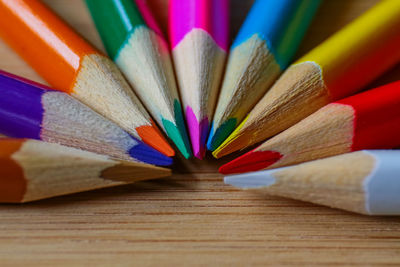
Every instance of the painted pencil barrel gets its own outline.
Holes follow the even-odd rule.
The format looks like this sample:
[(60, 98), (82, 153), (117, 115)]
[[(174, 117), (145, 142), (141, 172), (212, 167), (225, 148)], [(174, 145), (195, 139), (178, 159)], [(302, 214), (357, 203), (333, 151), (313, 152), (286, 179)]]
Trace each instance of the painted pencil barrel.
[(261, 39), (265, 41), (269, 50), (271, 50), (281, 69), (285, 69), (292, 59), (320, 4), (322, 0), (284, 0), (280, 1), (268, 0), (257, 0), (253, 5), (234, 42), (230, 50), (232, 50), (249, 40), (252, 36), (257, 35)]
[(330, 94), (330, 99), (335, 100), (341, 99), (355, 92), (365, 85), (372, 81), (381, 74), (400, 61), (400, 52), (398, 48), (400, 45), (400, 2), (396, 0), (383, 0), (358, 18), (349, 24), (298, 60), (295, 64), (300, 64), (304, 62), (315, 62), (320, 68), (322, 72), (323, 80)]
[(207, 146), (209, 150), (213, 151), (224, 141), (250, 110), (266, 92), (290, 62), (315, 14), (321, 1), (317, 0), (285, 0), (281, 1), (269, 0), (257, 0), (253, 5), (231, 48), (219, 98)]

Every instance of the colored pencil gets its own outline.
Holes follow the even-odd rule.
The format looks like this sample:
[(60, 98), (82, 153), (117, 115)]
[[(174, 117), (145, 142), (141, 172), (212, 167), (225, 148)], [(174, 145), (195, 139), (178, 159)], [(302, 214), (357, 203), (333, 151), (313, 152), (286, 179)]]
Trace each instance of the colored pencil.
[(0, 71), (0, 132), (10, 137), (36, 139), (78, 148), (126, 160), (140, 161), (151, 164), (160, 165), (172, 165), (172, 159), (136, 139), (114, 123), (106, 119), (64, 92), (57, 91), (25, 79)]
[(179, 86), (186, 117), (190, 137), (192, 145), (193, 153), (197, 158), (204, 158), (206, 141), (218, 93), (224, 67), (228, 44), (228, 24), (229, 0), (171, 0), (169, 3), (169, 29), (172, 48), (172, 52)]
[(268, 140), (255, 149), (224, 165), (219, 169), (223, 173), (231, 173), (253, 171), (269, 168), (275, 168), (358, 150), (367, 149), (386, 149), (400, 146), (400, 81), (393, 83), (346, 98), (329, 104), (278, 135)]
[(153, 117), (171, 139), (186, 158), (191, 156), (190, 143), (187, 134), (170, 56), (169, 47), (146, 4), (143, 0), (86, 0), (87, 5), (109, 55), (119, 67), (132, 86), (135, 91)]
[(353, 94), (385, 71), (400, 61), (400, 0), (385, 0), (380, 2), (374, 7), (311, 51), (289, 67), (229, 137), (214, 151), (213, 155), (218, 158), (262, 141), (288, 128), (317, 110), (326, 104)]
[(57, 196), (101, 188), (126, 184), (142, 180), (169, 176), (171, 174), (170, 170), (141, 163), (137, 163), (117, 160), (104, 155), (101, 155), (77, 149), (30, 139), (0, 139), (0, 202), (14, 203), (27, 202)]
[(149, 115), (133, 92), (129, 85), (113, 62), (88, 43), (46, 6), (38, 0), (0, 0), (0, 36), (51, 85), (54, 89), (63, 91), (75, 97), (109, 119), (115, 122), (134, 136), (168, 156), (173, 156), (174, 152), (162, 136)]
[(291, 61), (300, 43), (320, 4), (321, 0), (257, 0), (252, 7), (231, 48), (226, 70), (207, 144), (208, 149), (212, 151), (216, 149), (229, 135), (250, 110), (256, 104)]
[(368, 215), (400, 215), (400, 181), (399, 177), (400, 169), (400, 151), (392, 150), (364, 150), (309, 162), (294, 166), (225, 177), (225, 183), (244, 189), (254, 189), (268, 194), (300, 200)]

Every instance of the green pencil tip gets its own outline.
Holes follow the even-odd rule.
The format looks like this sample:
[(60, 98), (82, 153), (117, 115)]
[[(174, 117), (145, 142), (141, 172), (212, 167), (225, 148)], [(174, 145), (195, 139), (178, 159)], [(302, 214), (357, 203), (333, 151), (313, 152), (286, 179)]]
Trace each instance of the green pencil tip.
[(208, 150), (213, 151), (220, 146), (223, 142), (233, 131), (237, 125), (237, 119), (235, 118), (231, 118), (227, 120), (224, 123), (214, 131), (214, 126), (212, 126), (211, 133), (208, 140), (207, 145)]
[(162, 117), (162, 122), (165, 129), (169, 137), (175, 144), (179, 150), (186, 159), (192, 157), (192, 153), (190, 144), (185, 125), (181, 108), (179, 101), (175, 99), (174, 104), (174, 108), (176, 125), (172, 122), (163, 118)]

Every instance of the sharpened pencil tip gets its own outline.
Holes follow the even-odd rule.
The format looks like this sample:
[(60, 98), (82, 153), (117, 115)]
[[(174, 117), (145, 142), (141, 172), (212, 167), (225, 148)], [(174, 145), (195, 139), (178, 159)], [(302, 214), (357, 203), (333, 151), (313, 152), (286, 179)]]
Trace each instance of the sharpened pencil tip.
[(138, 144), (130, 149), (129, 154), (133, 157), (145, 163), (162, 166), (168, 166), (172, 164), (173, 162), (172, 158), (168, 157), (164, 155), (158, 151), (144, 144)]
[(134, 182), (147, 180), (157, 178), (166, 177), (171, 175), (171, 170), (159, 167), (152, 166), (147, 164), (140, 164), (131, 162), (121, 161), (120, 160), (119, 164), (113, 166), (106, 169), (102, 171), (101, 178), (115, 181), (131, 183)]
[(220, 167), (219, 170), (220, 173), (225, 174), (241, 173), (261, 170), (266, 168), (280, 160), (284, 156), (278, 152), (272, 151), (255, 151), (253, 150), (226, 164)]
[(169, 137), (175, 144), (183, 156), (187, 159), (192, 157), (191, 145), (190, 144), (182, 112), (181, 105), (177, 99), (174, 100), (174, 116), (175, 122), (170, 121), (162, 117), (162, 122), (163, 126)]
[(175, 144), (181, 153), (186, 159), (191, 158), (192, 154), (189, 141), (185, 130), (185, 132), (180, 131), (179, 127), (170, 121), (163, 119), (162, 118), (162, 122), (167, 134)]
[(159, 151), (165, 155), (169, 157), (173, 157), (175, 154), (175, 152), (164, 138), (153, 122), (152, 121), (152, 126), (148, 125), (137, 127), (136, 130), (138, 134), (141, 138), (143, 142), (154, 148)]
[(207, 136), (209, 131), (209, 121), (207, 117), (203, 118), (200, 123), (197, 119), (195, 115), (190, 107), (187, 107), (186, 113), (186, 117), (188, 125), (190, 137), (192, 145), (192, 148), (194, 156), (200, 159), (203, 159), (206, 149), (205, 150)]
[(212, 124), (209, 137), (208, 139), (207, 146), (208, 150), (213, 151), (219, 147), (223, 142), (232, 132), (235, 128), (237, 124), (237, 119), (235, 118), (231, 118), (225, 121), (225, 122), (215, 129), (214, 128), (214, 124)]
[(224, 178), (224, 183), (227, 184), (231, 185), (238, 188), (245, 189), (253, 189), (271, 186), (271, 185), (275, 184), (276, 180), (274, 176), (272, 175), (274, 171), (265, 171), (261, 172), (256, 172), (245, 174), (228, 176)]
[(213, 151), (212, 155), (217, 159), (232, 153), (245, 147), (248, 142), (248, 137), (244, 136), (236, 136), (232, 137), (232, 135), (222, 143), (218, 148)]
[(251, 133), (245, 129), (245, 126), (247, 121), (249, 117), (249, 114), (233, 132), (229, 135), (225, 141), (223, 141), (221, 145), (212, 152), (213, 156), (217, 159), (241, 149), (246, 148), (249, 144), (250, 140), (252, 140), (252, 133)]
[(206, 143), (206, 139), (208, 131), (208, 121), (206, 126), (205, 124), (200, 124), (198, 129), (191, 132), (192, 142), (192, 147), (195, 158), (202, 159), (204, 158), (206, 149), (205, 150)]

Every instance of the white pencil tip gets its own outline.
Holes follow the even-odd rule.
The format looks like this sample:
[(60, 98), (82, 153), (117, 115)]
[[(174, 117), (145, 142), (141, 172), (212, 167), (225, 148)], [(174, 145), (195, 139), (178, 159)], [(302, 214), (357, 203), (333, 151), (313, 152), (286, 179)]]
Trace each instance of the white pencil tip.
[(250, 189), (266, 187), (274, 184), (276, 180), (272, 175), (273, 171), (258, 171), (260, 172), (256, 172), (234, 175), (226, 176), (224, 179), (225, 184), (227, 184), (243, 189)]

